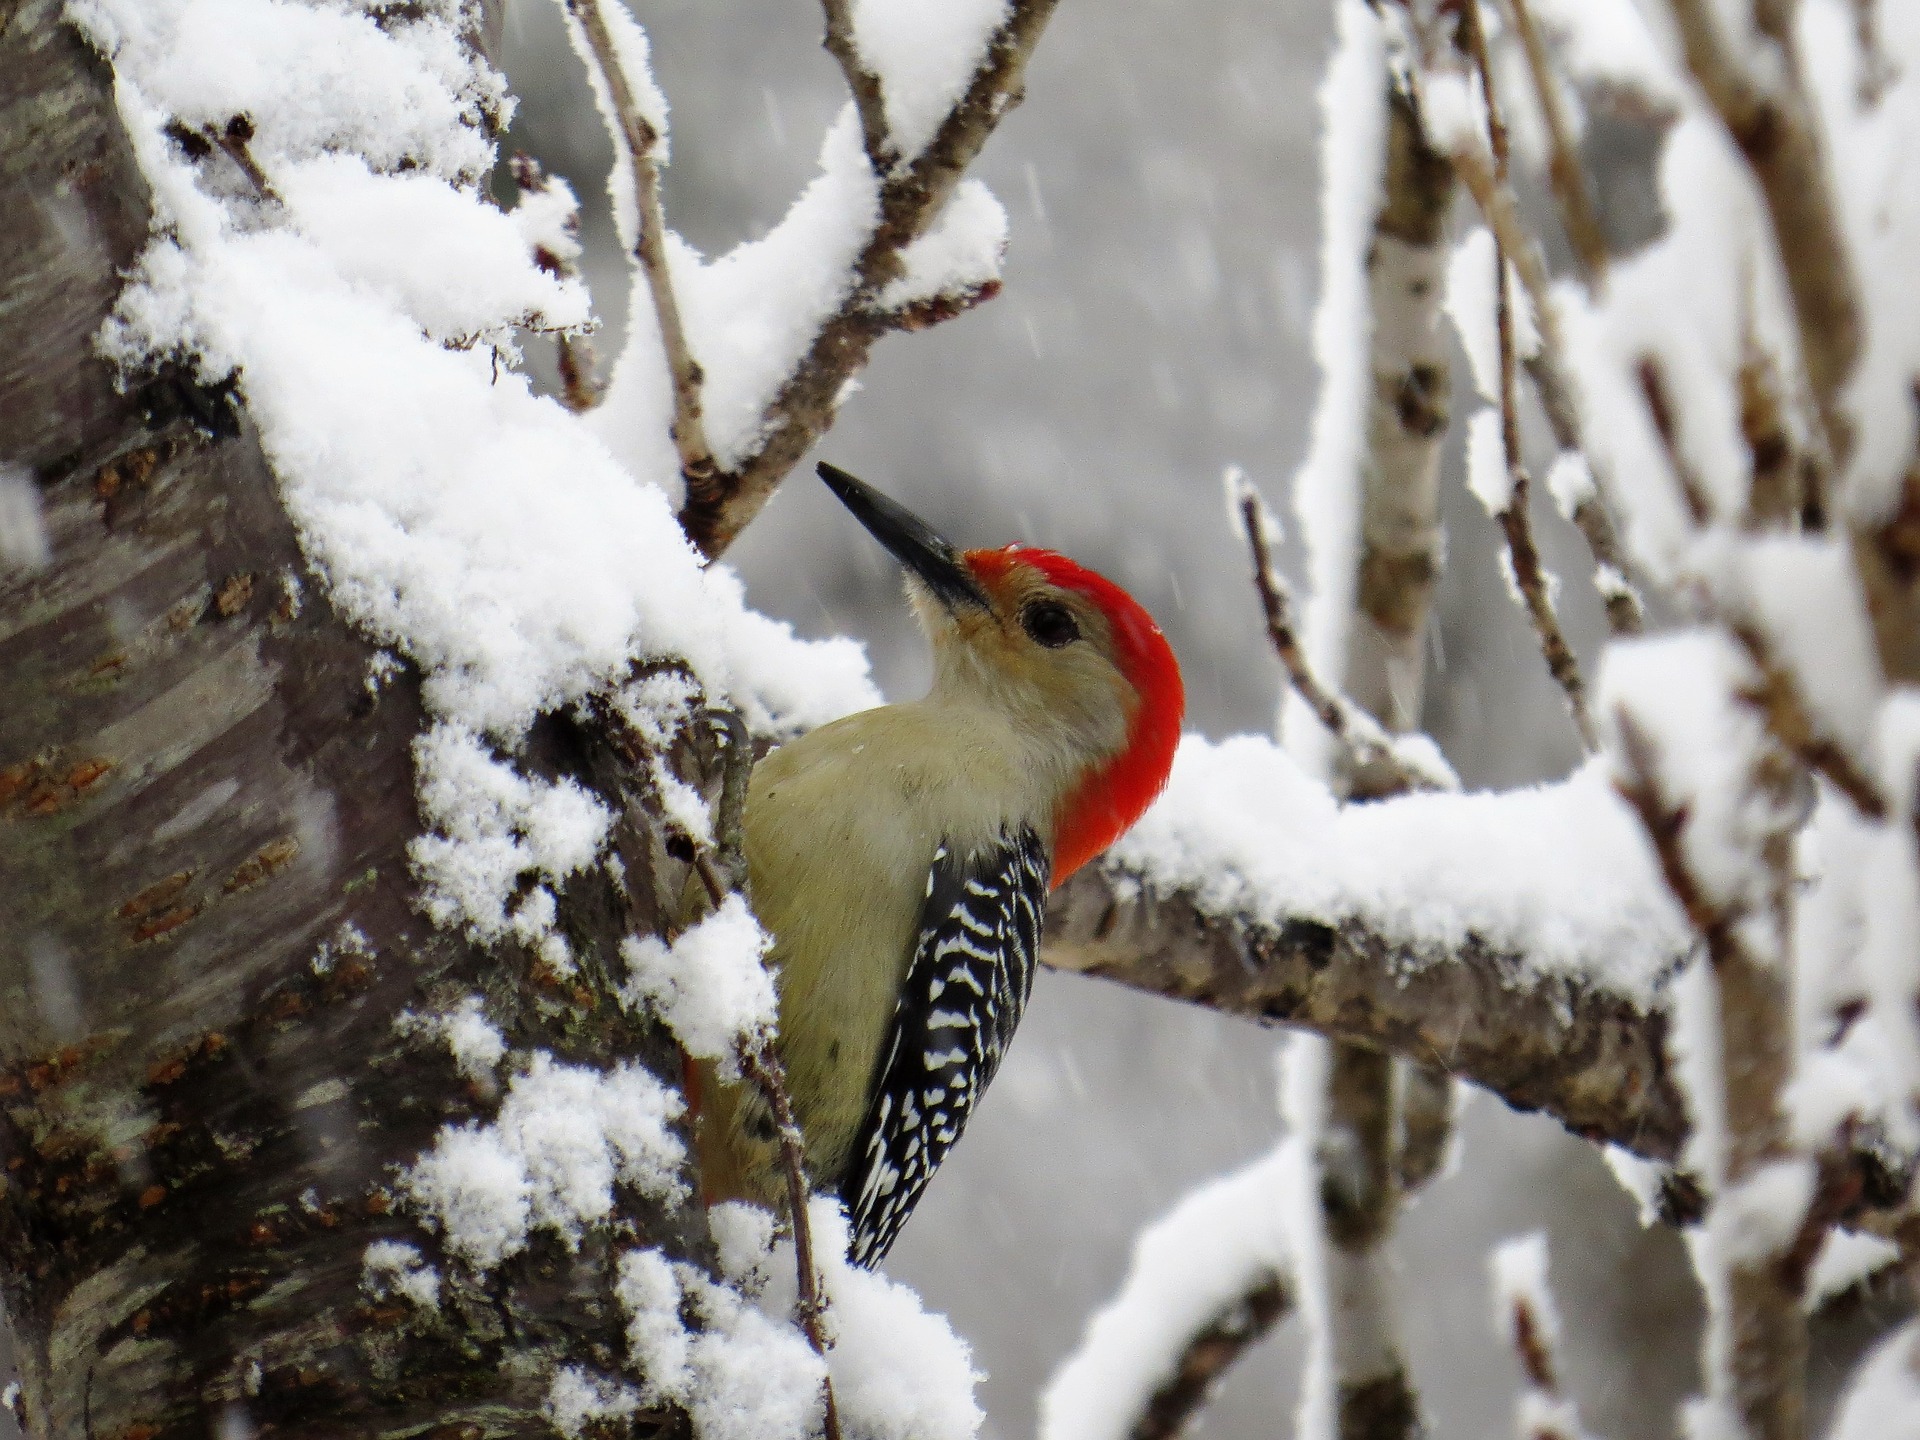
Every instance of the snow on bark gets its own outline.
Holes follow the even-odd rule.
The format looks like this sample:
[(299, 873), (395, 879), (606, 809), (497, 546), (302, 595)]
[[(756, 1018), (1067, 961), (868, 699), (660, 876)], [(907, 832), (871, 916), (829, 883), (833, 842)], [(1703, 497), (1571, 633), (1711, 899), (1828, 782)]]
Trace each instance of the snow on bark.
[(547, 1230), (576, 1246), (586, 1227), (605, 1221), (613, 1212), (615, 1183), (630, 1184), (654, 1198), (673, 1200), (685, 1194), (679, 1175), (686, 1149), (671, 1127), (684, 1110), (683, 1100), (642, 1068), (623, 1063), (606, 1070), (561, 1064), (545, 1053), (536, 1053), (529, 1068), (512, 1079), (494, 1121), (443, 1127), (434, 1144), (401, 1179), (405, 1191), (439, 1232), (445, 1249), (480, 1272), (523, 1250), (535, 1229)]
[[(428, 704), (443, 724), (422, 744), (423, 801), (439, 831), (416, 852), (434, 916), (490, 940), (506, 932), (508, 898), (526, 874), (555, 878), (592, 856), (579, 849), (556, 871), (503, 792), (538, 784), (515, 774), (509, 754), (537, 712), (570, 704), (615, 679), (636, 656), (681, 656), (713, 693), (730, 693), (760, 729), (796, 730), (873, 701), (862, 654), (850, 642), (807, 643), (745, 607), (737, 578), (702, 566), (676, 524), (664, 490), (675, 478), (670, 445), (626, 471), (585, 425), (501, 363), (511, 326), (578, 326), (586, 317), (582, 287), (543, 272), (526, 233), (478, 190), (493, 155), (477, 124), (507, 110), (501, 79), (467, 44), (458, 6), (380, 25), (366, 15), (253, 0), (89, 1), (78, 12), (114, 65), (121, 108), (156, 196), (158, 232), (102, 341), (109, 357), (130, 370), (175, 357), (212, 385), (235, 375), (313, 565), (346, 615), (422, 669)], [(702, 313), (793, 290), (809, 318), (860, 227), (836, 200), (797, 206), (844, 239), (809, 284), (792, 263), (735, 264)], [(764, 336), (714, 342), (716, 410), (736, 381), (756, 423), (771, 371), (751, 365)], [(209, 125), (223, 138), (235, 114), (246, 121), (239, 147), (270, 189), (258, 194), (218, 148), (181, 142)], [(483, 755), (483, 734), (508, 753)]]
[(1650, 1003), (1686, 941), (1685, 926), (1652, 865), (1633, 816), (1614, 794), (1605, 767), (1592, 763), (1560, 783), (1498, 794), (1424, 794), (1344, 809), (1284, 751), (1256, 736), (1216, 743), (1190, 736), (1182, 743), (1166, 793), (1110, 854), (1114, 862), (1147, 877), (1157, 889), (1192, 893), (1203, 910), (1272, 923), (1305, 917), (1333, 924), (1357, 916), (1408, 946), (1442, 955), (1474, 938), (1528, 956), (1542, 971), (1580, 977)]
[(426, 1262), (418, 1247), (401, 1241), (377, 1241), (367, 1247), (363, 1259), (362, 1284), (376, 1300), (397, 1295), (422, 1308), (431, 1309), (438, 1307), (441, 1277), (437, 1269)]
[(932, 140), (943, 120), (957, 105), (983, 57), (987, 43), (1009, 16), (1008, 0), (944, 0), (930, 4), (922, 0), (853, 0), (851, 11), (853, 35), (861, 58), (879, 80), (889, 134), (900, 166), (911, 164)]
[(719, 1062), (723, 1076), (736, 1079), (740, 1047), (771, 1038), (776, 1022), (777, 1002), (772, 978), (763, 962), (772, 941), (737, 893), (669, 944), (653, 936), (631, 937), (621, 945), (629, 976), (621, 992), (626, 1004), (649, 1007), (667, 1025), (689, 1056)]

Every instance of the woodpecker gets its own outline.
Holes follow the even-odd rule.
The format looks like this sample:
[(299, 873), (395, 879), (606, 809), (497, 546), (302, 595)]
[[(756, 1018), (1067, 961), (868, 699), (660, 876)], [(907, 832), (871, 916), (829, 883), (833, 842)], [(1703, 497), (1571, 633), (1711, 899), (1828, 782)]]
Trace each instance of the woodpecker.
[[(814, 1185), (837, 1191), (851, 1212), (851, 1259), (866, 1267), (881, 1260), (999, 1066), (1030, 993), (1048, 892), (1125, 832), (1166, 784), (1185, 703), (1179, 667), (1158, 626), (1122, 588), (1058, 553), (1019, 545), (960, 552), (905, 508), (835, 466), (818, 472), (849, 512), (905, 566), (909, 600), (934, 650), (934, 682), (924, 699), (859, 712), (774, 749), (753, 770), (743, 835), (752, 903), (773, 940), (780, 1050)], [(748, 1198), (781, 1210), (785, 1177), (765, 1102), (742, 1087), (707, 1084), (697, 1126), (706, 1198)]]

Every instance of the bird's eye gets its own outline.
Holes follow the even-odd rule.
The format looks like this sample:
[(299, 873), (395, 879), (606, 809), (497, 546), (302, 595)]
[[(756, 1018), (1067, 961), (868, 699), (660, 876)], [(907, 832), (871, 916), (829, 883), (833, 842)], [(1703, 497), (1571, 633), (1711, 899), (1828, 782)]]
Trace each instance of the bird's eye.
[(1036, 642), (1046, 648), (1061, 648), (1080, 638), (1080, 629), (1073, 615), (1065, 606), (1053, 601), (1038, 601), (1025, 607), (1021, 614), (1021, 623), (1027, 634)]

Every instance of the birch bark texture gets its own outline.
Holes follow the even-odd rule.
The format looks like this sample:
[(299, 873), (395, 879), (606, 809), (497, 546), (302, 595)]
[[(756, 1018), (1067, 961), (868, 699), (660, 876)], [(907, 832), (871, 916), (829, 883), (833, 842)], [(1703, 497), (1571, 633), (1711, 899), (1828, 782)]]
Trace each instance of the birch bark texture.
[[(447, 1121), (492, 1111), (491, 1087), (464, 1075), (432, 1029), (395, 1023), (462, 994), (488, 995), (506, 1032), (568, 1056), (628, 1055), (677, 1081), (677, 1051), (613, 1002), (604, 960), (623, 935), (658, 923), (645, 879), (661, 856), (646, 825), (622, 827), (631, 888), (585, 878), (564, 902), (582, 968), (565, 982), (510, 945), (490, 953), (432, 927), (412, 907), (407, 844), (421, 832), (410, 749), (423, 721), (417, 681), (344, 625), (312, 582), (256, 437), (232, 395), (175, 374), (122, 394), (92, 344), (148, 234), (149, 200), (115, 107), (112, 76), (51, 0), (28, 0), (0, 31), (0, 398), (0, 454), (30, 477), (47, 543), (45, 567), (0, 574), (0, 996), (0, 1261), (31, 1432), (43, 1437), (204, 1435), (230, 1415), (289, 1435), (546, 1434), (549, 1381), (559, 1357), (623, 1352), (607, 1226), (572, 1251), (550, 1236), (479, 1281), (443, 1271), (437, 1306), (367, 1286), (368, 1247), (401, 1242), (434, 1259), (432, 1239), (402, 1213), (395, 1177)], [(591, 729), (556, 719), (532, 738), (532, 765), (608, 793), (615, 762)], [(620, 1220), (671, 1254), (697, 1261), (708, 1253), (701, 1214), (622, 1193)]]

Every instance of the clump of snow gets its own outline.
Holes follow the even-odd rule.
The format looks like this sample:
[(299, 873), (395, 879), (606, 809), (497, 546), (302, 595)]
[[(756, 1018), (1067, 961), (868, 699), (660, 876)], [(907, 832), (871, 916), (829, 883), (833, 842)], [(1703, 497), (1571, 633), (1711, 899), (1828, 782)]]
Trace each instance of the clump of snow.
[(406, 1242), (383, 1240), (370, 1243), (363, 1257), (362, 1285), (376, 1298), (397, 1295), (422, 1308), (438, 1308), (441, 1278), (437, 1269), (427, 1263), (417, 1247)]
[[(838, 1408), (849, 1433), (877, 1440), (974, 1440), (984, 1420), (974, 1394), (981, 1376), (973, 1367), (970, 1350), (942, 1315), (927, 1311), (912, 1289), (848, 1262), (849, 1229), (845, 1213), (836, 1199), (817, 1197), (810, 1203), (809, 1213), (821, 1283), (828, 1306), (825, 1319), (832, 1344), (828, 1359)], [(781, 1240), (762, 1268), (770, 1278), (759, 1302), (779, 1315), (792, 1315), (797, 1288), (791, 1241)]]
[(1602, 1151), (1602, 1157), (1621, 1188), (1636, 1201), (1640, 1223), (1645, 1228), (1661, 1221), (1661, 1195), (1667, 1168), (1657, 1163), (1647, 1160), (1617, 1145), (1606, 1145)]
[(883, 289), (878, 299), (881, 309), (892, 311), (944, 297), (975, 291), (1000, 280), (1009, 227), (1006, 210), (981, 180), (963, 179), (930, 228), (901, 252), (902, 275)]
[(404, 1175), (403, 1184), (412, 1201), (442, 1233), (446, 1248), (482, 1272), (523, 1249), (534, 1229), (545, 1229), (576, 1245), (584, 1229), (612, 1214), (615, 1182), (624, 1182), (659, 1200), (676, 1200), (686, 1193), (678, 1175), (686, 1160), (684, 1145), (671, 1128), (684, 1109), (682, 1099), (640, 1066), (624, 1063), (606, 1071), (562, 1064), (541, 1052), (526, 1073), (514, 1077), (493, 1123), (443, 1127), (433, 1145)]
[[(562, 279), (529, 262), (531, 248), (517, 217), (490, 207), (475, 207), (471, 195), (431, 173), (378, 174), (359, 156), (331, 154), (288, 169), (275, 186), (287, 206), (287, 221), (330, 259), (342, 281), (415, 318), (426, 336), (443, 343), (508, 345), (514, 326), (579, 330), (590, 321), (588, 294), (581, 281)], [(440, 243), (425, 247), (415, 242), (420, 235), (439, 237)], [(447, 284), (449, 272), (465, 278), (458, 287)]]
[(855, 44), (862, 61), (879, 78), (888, 128), (901, 166), (911, 165), (934, 137), (942, 121), (962, 98), (973, 75), (985, 60), (988, 42), (1010, 16), (1009, 0), (948, 0), (936, 5), (918, 0), (852, 0), (851, 17)]
[(1832, 1298), (1885, 1271), (1900, 1260), (1899, 1247), (1880, 1236), (1834, 1228), (1829, 1231), (1809, 1276), (1804, 1306), (1811, 1313)]
[[(1337, 48), (1317, 94), (1321, 117), (1321, 289), (1313, 323), (1313, 349), (1320, 376), (1307, 457), (1293, 481), (1293, 505), (1306, 544), (1309, 585), (1301, 638), (1309, 660), (1324, 683), (1337, 689), (1345, 684), (1346, 642), (1356, 588), (1361, 466), (1365, 457), (1367, 409), (1372, 393), (1371, 351), (1373, 328), (1368, 269), (1384, 174), (1388, 74), (1386, 32), (1380, 16), (1363, 0), (1341, 0), (1336, 10)], [(1290, 691), (1283, 702), (1283, 732), (1290, 748), (1313, 774), (1330, 773), (1333, 741), (1302, 700)]]
[(638, 1410), (641, 1402), (639, 1392), (632, 1386), (616, 1378), (592, 1373), (581, 1366), (562, 1366), (554, 1375), (544, 1408), (550, 1422), (565, 1437), (578, 1437), (585, 1433), (589, 1425), (601, 1422), (626, 1420)]
[(1481, 99), (1476, 77), (1457, 71), (1445, 71), (1423, 77), (1421, 97), (1422, 118), (1431, 141), (1442, 153), (1459, 153), (1476, 149), (1484, 152), (1490, 149), (1485, 108)]
[(1813, 1161), (1805, 1156), (1768, 1162), (1716, 1195), (1706, 1223), (1712, 1243), (1721, 1261), (1729, 1266), (1752, 1267), (1787, 1250), (1800, 1229), (1814, 1195), (1816, 1179)]
[(438, 832), (417, 838), (409, 848), (429, 915), (437, 924), (462, 927), (482, 942), (500, 939), (510, 926), (505, 902), (522, 875), (537, 874), (555, 882), (594, 863), (613, 820), (605, 806), (572, 781), (553, 782), (523, 774), (501, 762), (477, 734), (459, 725), (442, 723), (416, 740), (414, 748), (423, 817)]
[(320, 944), (310, 962), (310, 967), (316, 975), (329, 974), (342, 957), (372, 958), (376, 952), (370, 940), (360, 928), (351, 921), (343, 921), (326, 941)]
[[(630, 1251), (620, 1259), (616, 1295), (628, 1319), (629, 1362), (643, 1378), (643, 1394), (650, 1403), (668, 1402), (684, 1406), (691, 1416), (696, 1440), (810, 1440), (821, 1423), (826, 1366), (792, 1322), (768, 1314), (730, 1286), (714, 1283), (695, 1267), (650, 1249)], [(690, 1314), (702, 1328), (689, 1331), (684, 1317)]]
[(630, 1006), (646, 1006), (656, 1013), (691, 1056), (720, 1062), (724, 1073), (736, 1074), (739, 1048), (771, 1036), (777, 1018), (777, 996), (763, 960), (772, 942), (740, 896), (735, 894), (669, 944), (653, 936), (629, 937), (620, 948), (629, 970), (620, 998)]
[[(1598, 488), (1591, 469), (1584, 455), (1576, 451), (1563, 451), (1555, 459), (1546, 476), (1546, 486), (1562, 516), (1571, 521), (1579, 509), (1597, 498)], [(1609, 571), (1614, 583), (1625, 584), (1625, 578), (1616, 571)], [(1602, 595), (1609, 593), (1602, 584)]]
[(486, 1017), (483, 1002), (479, 996), (467, 996), (452, 1011), (425, 1019), (408, 1013), (403, 1015), (400, 1022), (406, 1029), (427, 1029), (446, 1042), (461, 1073), (472, 1081), (489, 1083), (508, 1050), (504, 1036)]
[(1871, 754), (1876, 713), (1886, 689), (1851, 547), (1844, 539), (1773, 534), (1742, 538), (1713, 537), (1696, 548), (1695, 568), (1709, 579), (1723, 608), (1756, 625), (1767, 639), (1774, 659), (1789, 671), (1821, 734), (1838, 742), (1859, 763)]
[(1299, 1183), (1300, 1145), (1289, 1141), (1250, 1165), (1191, 1192), (1136, 1238), (1126, 1279), (1119, 1293), (1090, 1319), (1080, 1343), (1052, 1376), (1040, 1400), (1040, 1440), (1126, 1440), (1153, 1394), (1171, 1376), (1192, 1340), (1265, 1279), (1288, 1280), (1295, 1265), (1285, 1196)]
[(1604, 985), (1648, 1004), (1690, 942), (1690, 932), (1661, 881), (1636, 819), (1613, 791), (1605, 764), (1591, 763), (1561, 783), (1496, 794), (1425, 794), (1345, 809), (1286, 754), (1260, 737), (1238, 737), (1217, 744), (1190, 735), (1181, 744), (1166, 793), (1109, 855), (1159, 887), (1189, 891), (1204, 910), (1273, 924), (1297, 916), (1331, 924), (1360, 919), (1390, 942), (1439, 955), (1475, 937), (1493, 948), (1525, 956), (1544, 970)]
[(703, 400), (710, 442), (722, 467), (735, 465), (764, 438), (766, 410), (797, 367), (823, 322), (839, 308), (851, 285), (853, 266), (878, 221), (878, 188), (861, 147), (859, 125), (850, 106), (831, 125), (822, 142), (819, 173), (770, 232), (703, 265), (689, 246), (677, 245), (673, 254), (674, 281), (693, 346), (708, 374)]
[(1482, 407), (1471, 416), (1468, 423), (1467, 480), (1469, 490), (1485, 509), (1490, 518), (1497, 519), (1512, 507), (1514, 486), (1512, 472), (1508, 465), (1500, 413), (1492, 407)]

